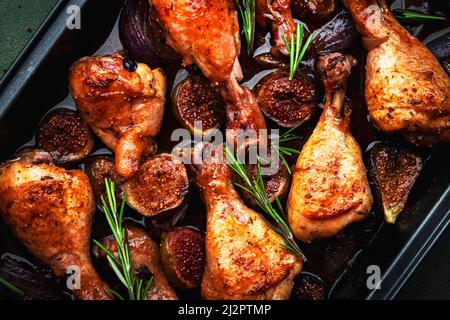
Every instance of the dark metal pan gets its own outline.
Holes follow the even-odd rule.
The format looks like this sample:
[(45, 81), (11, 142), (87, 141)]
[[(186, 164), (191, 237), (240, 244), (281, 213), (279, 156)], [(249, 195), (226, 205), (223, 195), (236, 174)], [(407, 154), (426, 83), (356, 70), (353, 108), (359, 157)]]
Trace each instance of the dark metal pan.
[[(33, 139), (34, 129), (46, 112), (66, 97), (68, 93), (67, 72), (71, 64), (82, 56), (93, 54), (108, 37), (115, 24), (124, 0), (97, 1), (79, 0), (61, 0), (55, 7), (9, 70), (0, 83), (0, 161), (5, 160), (20, 146)], [(418, 183), (422, 186), (416, 190), (404, 216), (396, 226), (380, 225), (369, 244), (350, 261), (346, 269), (330, 291), (329, 298), (346, 299), (393, 299), (414, 270), (448, 225), (450, 216), (450, 165), (447, 151), (443, 148), (436, 151)], [(66, 21), (69, 16), (66, 10), (69, 5), (78, 5), (81, 9), (81, 30), (72, 30), (66, 29)], [(367, 271), (370, 265), (380, 266), (382, 278), (381, 288), (377, 290), (369, 290), (365, 284), (369, 275)]]

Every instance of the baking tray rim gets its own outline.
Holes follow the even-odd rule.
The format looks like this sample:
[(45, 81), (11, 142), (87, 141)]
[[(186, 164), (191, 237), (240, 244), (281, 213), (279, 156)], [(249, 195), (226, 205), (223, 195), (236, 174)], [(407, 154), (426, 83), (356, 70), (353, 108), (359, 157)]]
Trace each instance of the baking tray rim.
[[(383, 287), (379, 290), (372, 290), (365, 298), (368, 300), (382, 300), (386, 299), (390, 300), (394, 299), (404, 285), (450, 223), (450, 184), (442, 193), (439, 199), (429, 211), (426, 215), (426, 217), (401, 248), (400, 252), (389, 265), (385, 272), (383, 272), (382, 281)], [(21, 89), (12, 94), (8, 88), (14, 80), (19, 80), (22, 87), (26, 84), (30, 75), (39, 67), (42, 60), (36, 60), (32, 67), (26, 70), (26, 74), (16, 74), (23, 67), (26, 61), (33, 57), (34, 53), (34, 49), (38, 47), (45, 35), (51, 31), (61, 31), (61, 28), (65, 28), (65, 24), (61, 24), (63, 16), (68, 14), (64, 10), (70, 5), (77, 5), (82, 8), (89, 0), (59, 0), (10, 66), (0, 81), (0, 101), (4, 101), (4, 97), (9, 103), (0, 105), (0, 118), (14, 100), (14, 95), (20, 93)], [(52, 46), (47, 46), (47, 51), (51, 50)]]

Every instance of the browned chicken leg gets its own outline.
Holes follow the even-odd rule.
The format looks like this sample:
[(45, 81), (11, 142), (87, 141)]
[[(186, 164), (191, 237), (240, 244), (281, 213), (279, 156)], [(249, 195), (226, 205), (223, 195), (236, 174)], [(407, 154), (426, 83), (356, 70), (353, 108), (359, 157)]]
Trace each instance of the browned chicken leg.
[(280, 245), (284, 241), (279, 235), (269, 228), (261, 216), (254, 211), (246, 207), (233, 187), (231, 170), (226, 163), (222, 162), (219, 155), (217, 160), (208, 162), (201, 167), (197, 174), (197, 184), (201, 190), (207, 211), (206, 252), (206, 264), (201, 286), (203, 299), (288, 299), (293, 286), (293, 278), (300, 273), (302, 265), (301, 259)]
[[(133, 62), (128, 62), (121, 53), (116, 53), (110, 56), (102, 57), (85, 57), (76, 62), (71, 68), (69, 73), (70, 89), (79, 111), (84, 119), (108, 148), (114, 151), (117, 171), (122, 177), (129, 178), (137, 171), (140, 162), (143, 157), (156, 151), (156, 145), (152, 139), (160, 131), (163, 119), (165, 102), (166, 82), (162, 71), (158, 69), (152, 70), (144, 64), (138, 64), (133, 66)], [(128, 70), (124, 67), (127, 63)]]
[(88, 178), (82, 171), (74, 170), (67, 170), (57, 167), (52, 164), (51, 156), (45, 152), (37, 150), (21, 154), (19, 158), (4, 164), (0, 167), (0, 214), (25, 246), (36, 256), (51, 267), (57, 276), (63, 276), (69, 271), (71, 266), (77, 266), (80, 271), (80, 288), (72, 290), (77, 299), (99, 300), (98, 299), (111, 299), (107, 286), (98, 276), (90, 261), (89, 248), (92, 219), (95, 209), (93, 194)]
[[(160, 263), (159, 249), (157, 245), (148, 235), (143, 229), (134, 226), (130, 224), (125, 224), (129, 248), (130, 248), (131, 262), (137, 274), (146, 273), (151, 273), (153, 276), (153, 282), (147, 296), (147, 300), (176, 300), (178, 299), (176, 294), (169, 284), (162, 270), (162, 267)], [(107, 249), (114, 253), (117, 253), (117, 245), (116, 241), (106, 236), (101, 242)], [(94, 253), (97, 257), (104, 257), (106, 253), (96, 246)]]
[(317, 67), (324, 83), (326, 94), (326, 101), (323, 113), (314, 131), (303, 148), (297, 161), (287, 205), (288, 220), (295, 237), (305, 242), (310, 242), (317, 239), (334, 236), (351, 223), (366, 218), (372, 206), (372, 196), (368, 182), (360, 148), (350, 131), (350, 111), (348, 105), (344, 101), (347, 82), (352, 66), (356, 64), (356, 60), (351, 56), (335, 53), (319, 59)]
[(257, 0), (256, 5), (256, 18), (259, 25), (266, 27), (271, 21), (272, 25), (272, 33), (276, 47), (283, 55), (289, 55), (285, 42), (285, 36), (288, 41), (290, 41), (292, 35), (295, 31), (296, 27), (292, 17), (291, 8), (291, 0)]
[(196, 0), (152, 0), (152, 6), (156, 11), (163, 25), (167, 30), (168, 34), (167, 43), (182, 56), (185, 65), (196, 64), (207, 78), (222, 88), (222, 94), (227, 104), (228, 124), (229, 129), (252, 129), (257, 130), (266, 128), (264, 118), (251, 91), (247, 88), (241, 88), (237, 81), (243, 78), (242, 71), (238, 59), (240, 51), (239, 25), (237, 16), (235, 0), (218, 0), (214, 1)]
[(375, 125), (382, 131), (388, 133), (401, 133), (411, 142), (417, 145), (428, 146), (438, 143), (450, 141), (450, 78), (432, 53), (397, 22), (384, 0), (343, 0), (345, 4), (351, 13), (360, 32), (363, 36), (368, 52), (366, 70), (366, 84), (365, 95), (370, 115)]

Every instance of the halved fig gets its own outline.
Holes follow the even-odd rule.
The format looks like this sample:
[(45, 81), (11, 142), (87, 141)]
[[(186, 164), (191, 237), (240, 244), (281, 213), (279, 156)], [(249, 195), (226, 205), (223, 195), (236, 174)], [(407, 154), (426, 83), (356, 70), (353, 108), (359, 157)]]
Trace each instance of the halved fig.
[(189, 189), (189, 179), (187, 169), (180, 159), (170, 154), (160, 154), (150, 158), (142, 164), (140, 166), (136, 174), (122, 185), (122, 189), (126, 194), (127, 201), (128, 205), (144, 216), (152, 217), (167, 211), (174, 210), (184, 205), (187, 200)]
[[(285, 200), (289, 190), (290, 184), (290, 175), (287, 169), (284, 164), (280, 161), (278, 169), (276, 173), (271, 175), (262, 175), (266, 193), (271, 203), (274, 203), (276, 196), (282, 203)], [(241, 197), (248, 206), (254, 209), (259, 209), (258, 205), (253, 196), (241, 188), (237, 187), (237, 189)], [(249, 176), (252, 180), (256, 180), (258, 175), (258, 166), (254, 164), (246, 164), (245, 167), (247, 172)], [(233, 179), (238, 183), (245, 186), (244, 181), (236, 174), (234, 174)]]
[(181, 289), (191, 289), (200, 285), (204, 266), (206, 253), (205, 252), (204, 234), (196, 229), (189, 227), (180, 227), (162, 235), (161, 246), (160, 248), (163, 268), (170, 283), (175, 287)]
[(386, 221), (393, 224), (404, 208), (411, 190), (422, 169), (422, 158), (414, 152), (400, 147), (394, 143), (383, 142), (375, 145), (369, 151), (369, 157), (370, 175), (374, 183), (377, 190), (376, 194), (380, 200), (382, 209), (383, 209)]
[[(89, 179), (94, 192), (94, 195), (97, 203), (101, 208), (102, 204), (101, 199), (102, 195), (106, 200), (105, 181), (106, 177), (110, 179), (115, 183), (120, 185), (125, 180), (116, 172), (114, 158), (108, 155), (99, 155), (88, 158), (85, 163), (85, 171)], [(119, 187), (115, 189), (119, 192)]]
[[(172, 95), (172, 108), (175, 115), (180, 124), (187, 129), (193, 134), (202, 134), (207, 135), (223, 126), (226, 120), (223, 101), (219, 90), (215, 87), (206, 79), (199, 75), (190, 75), (177, 86)], [(201, 124), (200, 128), (195, 127), (196, 122)]]
[(318, 103), (317, 98), (316, 87), (313, 81), (297, 72), (292, 80), (289, 80), (289, 70), (284, 68), (276, 71), (263, 78), (256, 88), (256, 95), (259, 106), (265, 115), (279, 125), (283, 127), (290, 128), (301, 125), (311, 119), (316, 109)]
[(53, 110), (44, 118), (39, 125), (37, 133), (37, 143), (39, 147), (50, 153), (55, 163), (62, 164), (80, 161), (88, 156), (92, 152), (94, 144), (94, 139), (92, 134), (88, 127), (77, 112), (64, 108)]

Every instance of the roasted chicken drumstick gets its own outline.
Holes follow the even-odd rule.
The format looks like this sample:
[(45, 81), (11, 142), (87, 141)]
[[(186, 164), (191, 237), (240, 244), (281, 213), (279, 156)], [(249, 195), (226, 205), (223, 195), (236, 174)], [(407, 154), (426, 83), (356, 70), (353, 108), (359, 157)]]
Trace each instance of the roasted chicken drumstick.
[(397, 22), (384, 0), (343, 0), (354, 19), (358, 30), (363, 35), (366, 48), (368, 52), (366, 67), (366, 76), (365, 97), (370, 115), (375, 125), (382, 131), (388, 133), (401, 133), (411, 142), (420, 146), (427, 146), (450, 141), (450, 79), (436, 58), (428, 49)]
[[(148, 273), (148, 276), (153, 275), (153, 282), (147, 296), (147, 300), (176, 300), (178, 299), (176, 294), (169, 284), (163, 272), (160, 262), (160, 255), (158, 246), (143, 229), (134, 226), (130, 224), (125, 224), (126, 233), (127, 233), (128, 244), (130, 251), (131, 261), (136, 273)], [(113, 253), (117, 252), (117, 242), (109, 237), (106, 237), (101, 241), (104, 246)], [(101, 257), (105, 256), (105, 252), (96, 246), (94, 253), (97, 257)]]
[(226, 102), (229, 129), (252, 129), (257, 130), (266, 128), (264, 118), (251, 91), (247, 88), (240, 87), (237, 81), (243, 78), (241, 67), (238, 60), (240, 49), (239, 24), (234, 0), (199, 1), (181, 0), (152, 0), (152, 8), (156, 10), (159, 18), (168, 33), (167, 41), (170, 46), (182, 56), (185, 65), (196, 64), (207, 78), (221, 87), (223, 96)]
[(43, 151), (35, 150), (20, 154), (18, 159), (3, 164), (0, 168), (0, 214), (22, 243), (37, 257), (52, 268), (57, 276), (63, 276), (73, 267), (77, 267), (80, 272), (80, 287), (72, 290), (76, 298), (91, 300), (111, 299), (107, 285), (100, 279), (91, 263), (89, 254), (91, 226), (95, 208), (93, 193), (87, 177), (82, 171), (74, 170), (67, 170), (54, 166), (50, 155)]
[(79, 112), (95, 133), (107, 147), (115, 152), (116, 169), (121, 176), (129, 179), (136, 172), (143, 157), (156, 151), (156, 146), (152, 138), (156, 136), (161, 128), (164, 113), (166, 82), (162, 71), (158, 69), (152, 70), (144, 64), (135, 64), (127, 59), (120, 53), (116, 53), (110, 56), (102, 57), (85, 57), (76, 62), (71, 68), (69, 74), (70, 88)]
[(247, 208), (233, 187), (231, 168), (221, 160), (222, 145), (216, 148), (216, 160), (203, 164), (197, 174), (197, 183), (202, 193), (207, 212), (206, 251), (206, 264), (201, 287), (202, 295), (204, 299), (288, 299), (292, 290), (294, 277), (299, 274), (302, 266), (301, 259), (280, 245), (284, 241), (279, 235), (269, 228), (261, 216), (256, 212)]
[(372, 206), (372, 196), (368, 182), (360, 148), (350, 131), (350, 112), (349, 107), (344, 101), (347, 82), (352, 66), (356, 64), (356, 60), (352, 56), (335, 53), (319, 59), (317, 68), (322, 78), (326, 93), (326, 101), (323, 113), (313, 133), (304, 146), (297, 161), (287, 205), (288, 220), (295, 237), (305, 242), (311, 242), (317, 239), (334, 236), (347, 226), (352, 223), (366, 218)]

